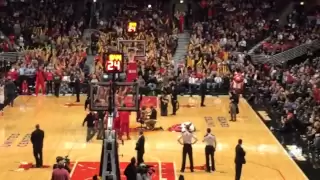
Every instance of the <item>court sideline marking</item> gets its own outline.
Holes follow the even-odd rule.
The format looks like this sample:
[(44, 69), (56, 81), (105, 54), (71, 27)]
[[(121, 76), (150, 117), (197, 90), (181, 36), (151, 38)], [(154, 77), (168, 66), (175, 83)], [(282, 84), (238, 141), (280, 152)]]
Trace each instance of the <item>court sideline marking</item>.
[[(158, 158), (152, 157), (153, 156), (149, 156), (143, 155), (149, 158), (157, 161), (158, 162), (159, 176), (159, 180), (165, 180), (162, 177), (162, 164), (161, 166), (162, 161)], [(76, 167), (78, 163), (81, 159), (86, 159), (84, 158), (93, 157), (91, 156), (84, 156), (77, 158), (77, 159), (74, 164), (70, 173), (70, 177), (72, 177), (74, 173)], [(176, 171), (175, 173), (176, 169), (175, 166), (175, 162), (173, 162), (174, 168), (174, 176), (176, 180), (177, 176), (176, 178)], [(121, 154), (128, 156), (128, 154), (124, 153)]]
[[(301, 173), (303, 177), (304, 175), (305, 180), (308, 180), (309, 179), (302, 170), (297, 164), (289, 155), (282, 145), (280, 143), (278, 140), (267, 127), (262, 121), (262, 119), (260, 118), (256, 112), (246, 100), (242, 98), (242, 100), (254, 113), (254, 114), (258, 119), (259, 125), (260, 123), (267, 132), (276, 142), (285, 155), (287, 156), (294, 165), (296, 169), (300, 172), (300, 175)], [(282, 179), (285, 179), (282, 173), (281, 174), (281, 170), (278, 171), (280, 172), (282, 177), (284, 178)]]

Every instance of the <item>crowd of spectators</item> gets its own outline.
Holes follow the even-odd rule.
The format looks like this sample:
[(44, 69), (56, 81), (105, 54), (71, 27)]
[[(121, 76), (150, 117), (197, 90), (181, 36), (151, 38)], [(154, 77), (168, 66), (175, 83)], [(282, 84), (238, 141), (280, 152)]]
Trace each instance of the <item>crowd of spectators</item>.
[(245, 53), (257, 43), (267, 37), (270, 31), (275, 28), (276, 24), (271, 20), (269, 20), (269, 14), (273, 11), (275, 3), (274, 1), (264, 1), (263, 3), (256, 1), (237, 1), (228, 1), (224, 2), (214, 1), (207, 1), (207, 3), (201, 4), (204, 12), (205, 10), (209, 14), (204, 14), (205, 18), (202, 18), (206, 21), (193, 22), (192, 31), (187, 57), (185, 71), (188, 77), (187, 83), (198, 88), (202, 77), (206, 77), (207, 85), (210, 90), (219, 89), (226, 89), (227, 85), (230, 81), (230, 71), (243, 67), (244, 64), (250, 69), (248, 58)]
[(299, 63), (287, 67), (281, 66), (264, 65), (258, 68), (257, 67), (256, 76), (250, 76), (258, 78), (248, 78), (247, 81), (247, 99), (254, 105), (261, 104), (268, 108), (271, 115), (277, 122), (272, 125), (271, 129), (283, 135), (288, 135), (291, 140), (298, 135), (298, 139), (303, 136), (304, 143), (299, 143), (299, 140), (295, 142), (290, 141), (289, 143), (294, 143), (299, 146), (309, 150), (309, 152), (313, 152), (311, 158), (319, 163), (320, 137), (319, 105), (320, 96), (319, 89), (320, 76), (319, 71), (320, 65), (319, 63), (320, 57), (309, 52), (307, 59)]
[[(24, 54), (24, 57), (18, 60), (11, 68), (12, 74), (16, 74), (20, 75), (9, 77), (16, 82), (16, 84), (20, 90), (25, 80), (30, 88), (29, 91), (31, 94), (35, 81), (35, 75), (38, 68), (41, 67), (44, 69), (45, 73), (50, 75), (48, 81), (52, 81), (52, 75), (59, 75), (66, 78), (62, 78), (63, 84), (71, 84), (73, 74), (81, 73), (84, 79), (89, 73), (85, 65), (87, 54), (87, 45), (81, 39), (84, 28), (88, 25), (90, 16), (86, 15), (89, 13), (87, 9), (82, 10), (84, 15), (77, 15), (80, 13), (75, 13), (77, 9), (76, 3), (72, 1), (63, 1), (58, 0), (54, 1), (42, 1), (37, 3), (32, 1), (9, 1), (0, 19), (0, 29), (9, 40), (2, 41), (4, 47), (11, 47), (10, 49)], [(71, 87), (64, 88), (67, 92), (71, 91)]]
[(284, 27), (280, 26), (271, 33), (270, 38), (265, 41), (254, 53), (261, 53), (265, 54), (270, 55), (276, 54), (297, 46), (303, 44), (311, 44), (314, 40), (319, 39), (320, 29), (320, 24), (316, 19), (308, 18), (307, 14), (304, 9), (302, 5), (298, 4), (294, 9), (287, 17), (287, 21)]
[[(149, 6), (139, 6), (132, 4), (126, 4), (114, 8), (114, 16), (107, 20), (100, 20), (98, 26), (99, 32), (98, 37), (96, 42), (93, 42), (92, 51), (97, 52), (95, 73), (99, 78), (103, 72), (102, 59), (106, 52), (111, 52), (117, 49), (118, 40), (144, 40), (145, 44), (137, 42), (133, 43), (134, 42), (127, 43), (123, 42), (119, 44), (121, 49), (126, 57), (125, 68), (129, 62), (133, 62), (132, 56), (139, 56), (134, 59), (138, 66), (138, 74), (137, 81), (143, 92), (146, 94), (157, 89), (161, 89), (163, 84), (168, 84), (169, 79), (174, 76), (173, 63), (173, 55), (177, 46), (178, 30), (177, 25), (167, 13), (160, 10), (161, 8)], [(128, 22), (137, 22), (139, 25), (136, 33), (132, 33), (128, 32)]]

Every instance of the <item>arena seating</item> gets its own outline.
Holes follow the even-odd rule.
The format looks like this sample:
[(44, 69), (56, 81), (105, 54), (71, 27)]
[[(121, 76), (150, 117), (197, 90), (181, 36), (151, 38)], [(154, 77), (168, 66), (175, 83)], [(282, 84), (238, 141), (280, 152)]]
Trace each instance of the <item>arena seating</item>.
[[(14, 51), (13, 44), (17, 45), (26, 55), (24, 61), (19, 62), (13, 66), (17, 72), (23, 66), (27, 65), (26, 69), (33, 69), (40, 64), (44, 65), (47, 69), (60, 70), (64, 72), (77, 71), (82, 71), (86, 83), (96, 77), (98, 81), (103, 71), (102, 60), (103, 54), (115, 48), (117, 39), (133, 39), (146, 41), (146, 57), (138, 60), (139, 77), (135, 80), (139, 83), (142, 94), (147, 95), (157, 95), (173, 81), (177, 83), (181, 94), (197, 94), (199, 89), (199, 80), (205, 78), (207, 83), (208, 94), (217, 94), (228, 93), (232, 76), (231, 75), (237, 68), (241, 68), (245, 74), (246, 89), (244, 96), (253, 106), (261, 105), (267, 108), (276, 120), (271, 129), (282, 134), (289, 134), (290, 137), (298, 135), (305, 139), (305, 148), (309, 148), (315, 158), (319, 160), (320, 123), (319, 114), (320, 91), (319, 78), (320, 56), (311, 53), (304, 57), (303, 62), (288, 67), (269, 64), (252, 64), (245, 52), (273, 33), (269, 40), (261, 45), (255, 53), (275, 54), (318, 38), (320, 33), (316, 18), (309, 21), (305, 19), (297, 19), (302, 16), (298, 11), (288, 18), (288, 24), (286, 28), (279, 28), (275, 19), (267, 19), (275, 4), (271, 2), (261, 4), (257, 1), (251, 0), (241, 6), (237, 3), (241, 0), (235, 0), (229, 4), (213, 3), (207, 3), (207, 7), (211, 13), (202, 15), (192, 23), (190, 42), (186, 59), (186, 65), (177, 72), (175, 72), (172, 61), (177, 45), (178, 31), (178, 25), (168, 13), (160, 11), (161, 8), (140, 6), (130, 4), (118, 6), (114, 9), (116, 15), (108, 20), (102, 20), (95, 22), (93, 26), (98, 27), (97, 40), (89, 46), (80, 39), (83, 30), (89, 23), (85, 17), (76, 20), (74, 24), (67, 22), (64, 16), (49, 20), (45, 18), (51, 16), (53, 11), (57, 14), (73, 15), (74, 11), (68, 4), (51, 4), (45, 9), (35, 9), (32, 5), (24, 3), (9, 4), (8, 8), (14, 10), (7, 14), (7, 19), (0, 23), (0, 29), (10, 40), (0, 39), (0, 51)], [(86, 73), (84, 64), (86, 60), (88, 49), (96, 56), (96, 66), (93, 74)], [(139, 32), (129, 35), (126, 30), (128, 22), (133, 19), (139, 23)], [(17, 16), (30, 17), (21, 19), (20, 25), (15, 24)], [(60, 20), (66, 21), (66, 27), (53, 23)], [(30, 74), (29, 85), (34, 84), (34, 74)], [(311, 17), (318, 17), (318, 13), (312, 13)], [(15, 79), (17, 85), (21, 86), (19, 79)], [(43, 15), (43, 19), (37, 19), (39, 14)], [(130, 53), (127, 46), (126, 53)], [(50, 27), (45, 27), (48, 22)], [(293, 28), (293, 22), (297, 27)], [(70, 77), (72, 73), (65, 75)], [(21, 13), (16, 15), (15, 11)]]
[[(305, 11), (303, 6), (297, 3), (293, 10), (287, 17), (287, 21), (284, 26), (278, 26), (272, 33), (270, 37), (267, 41), (263, 42), (259, 48), (255, 50), (255, 53), (262, 53), (267, 55), (271, 55), (279, 53), (295, 47), (299, 45), (307, 43), (308, 44), (317, 39), (319, 39), (319, 31), (320, 33), (319, 23), (317, 23), (317, 13), (313, 11)], [(307, 16), (308, 13), (311, 16)]]

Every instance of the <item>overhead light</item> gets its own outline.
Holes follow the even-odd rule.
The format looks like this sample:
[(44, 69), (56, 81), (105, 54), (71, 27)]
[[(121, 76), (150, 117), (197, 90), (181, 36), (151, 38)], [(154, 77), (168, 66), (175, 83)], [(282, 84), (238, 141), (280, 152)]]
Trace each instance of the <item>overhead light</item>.
[(300, 5), (304, 5), (304, 2), (302, 1), (301, 0)]
[(93, 1), (95, 4), (97, 0), (93, 0)]
[(149, 9), (152, 8), (151, 4), (149, 4), (148, 7)]
[(276, 19), (277, 22), (279, 22), (279, 19)]
[(180, 0), (181, 5), (184, 1), (182, 0)]

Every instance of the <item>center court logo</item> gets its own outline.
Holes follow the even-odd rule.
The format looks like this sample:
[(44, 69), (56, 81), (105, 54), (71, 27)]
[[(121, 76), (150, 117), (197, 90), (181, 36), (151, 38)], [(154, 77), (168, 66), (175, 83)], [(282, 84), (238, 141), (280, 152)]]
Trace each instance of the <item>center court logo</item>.
[(168, 130), (172, 132), (181, 132), (185, 131), (186, 126), (189, 126), (190, 124), (190, 130), (191, 132), (195, 132), (196, 130), (196, 129), (193, 123), (189, 122), (184, 122), (184, 123), (172, 125)]

